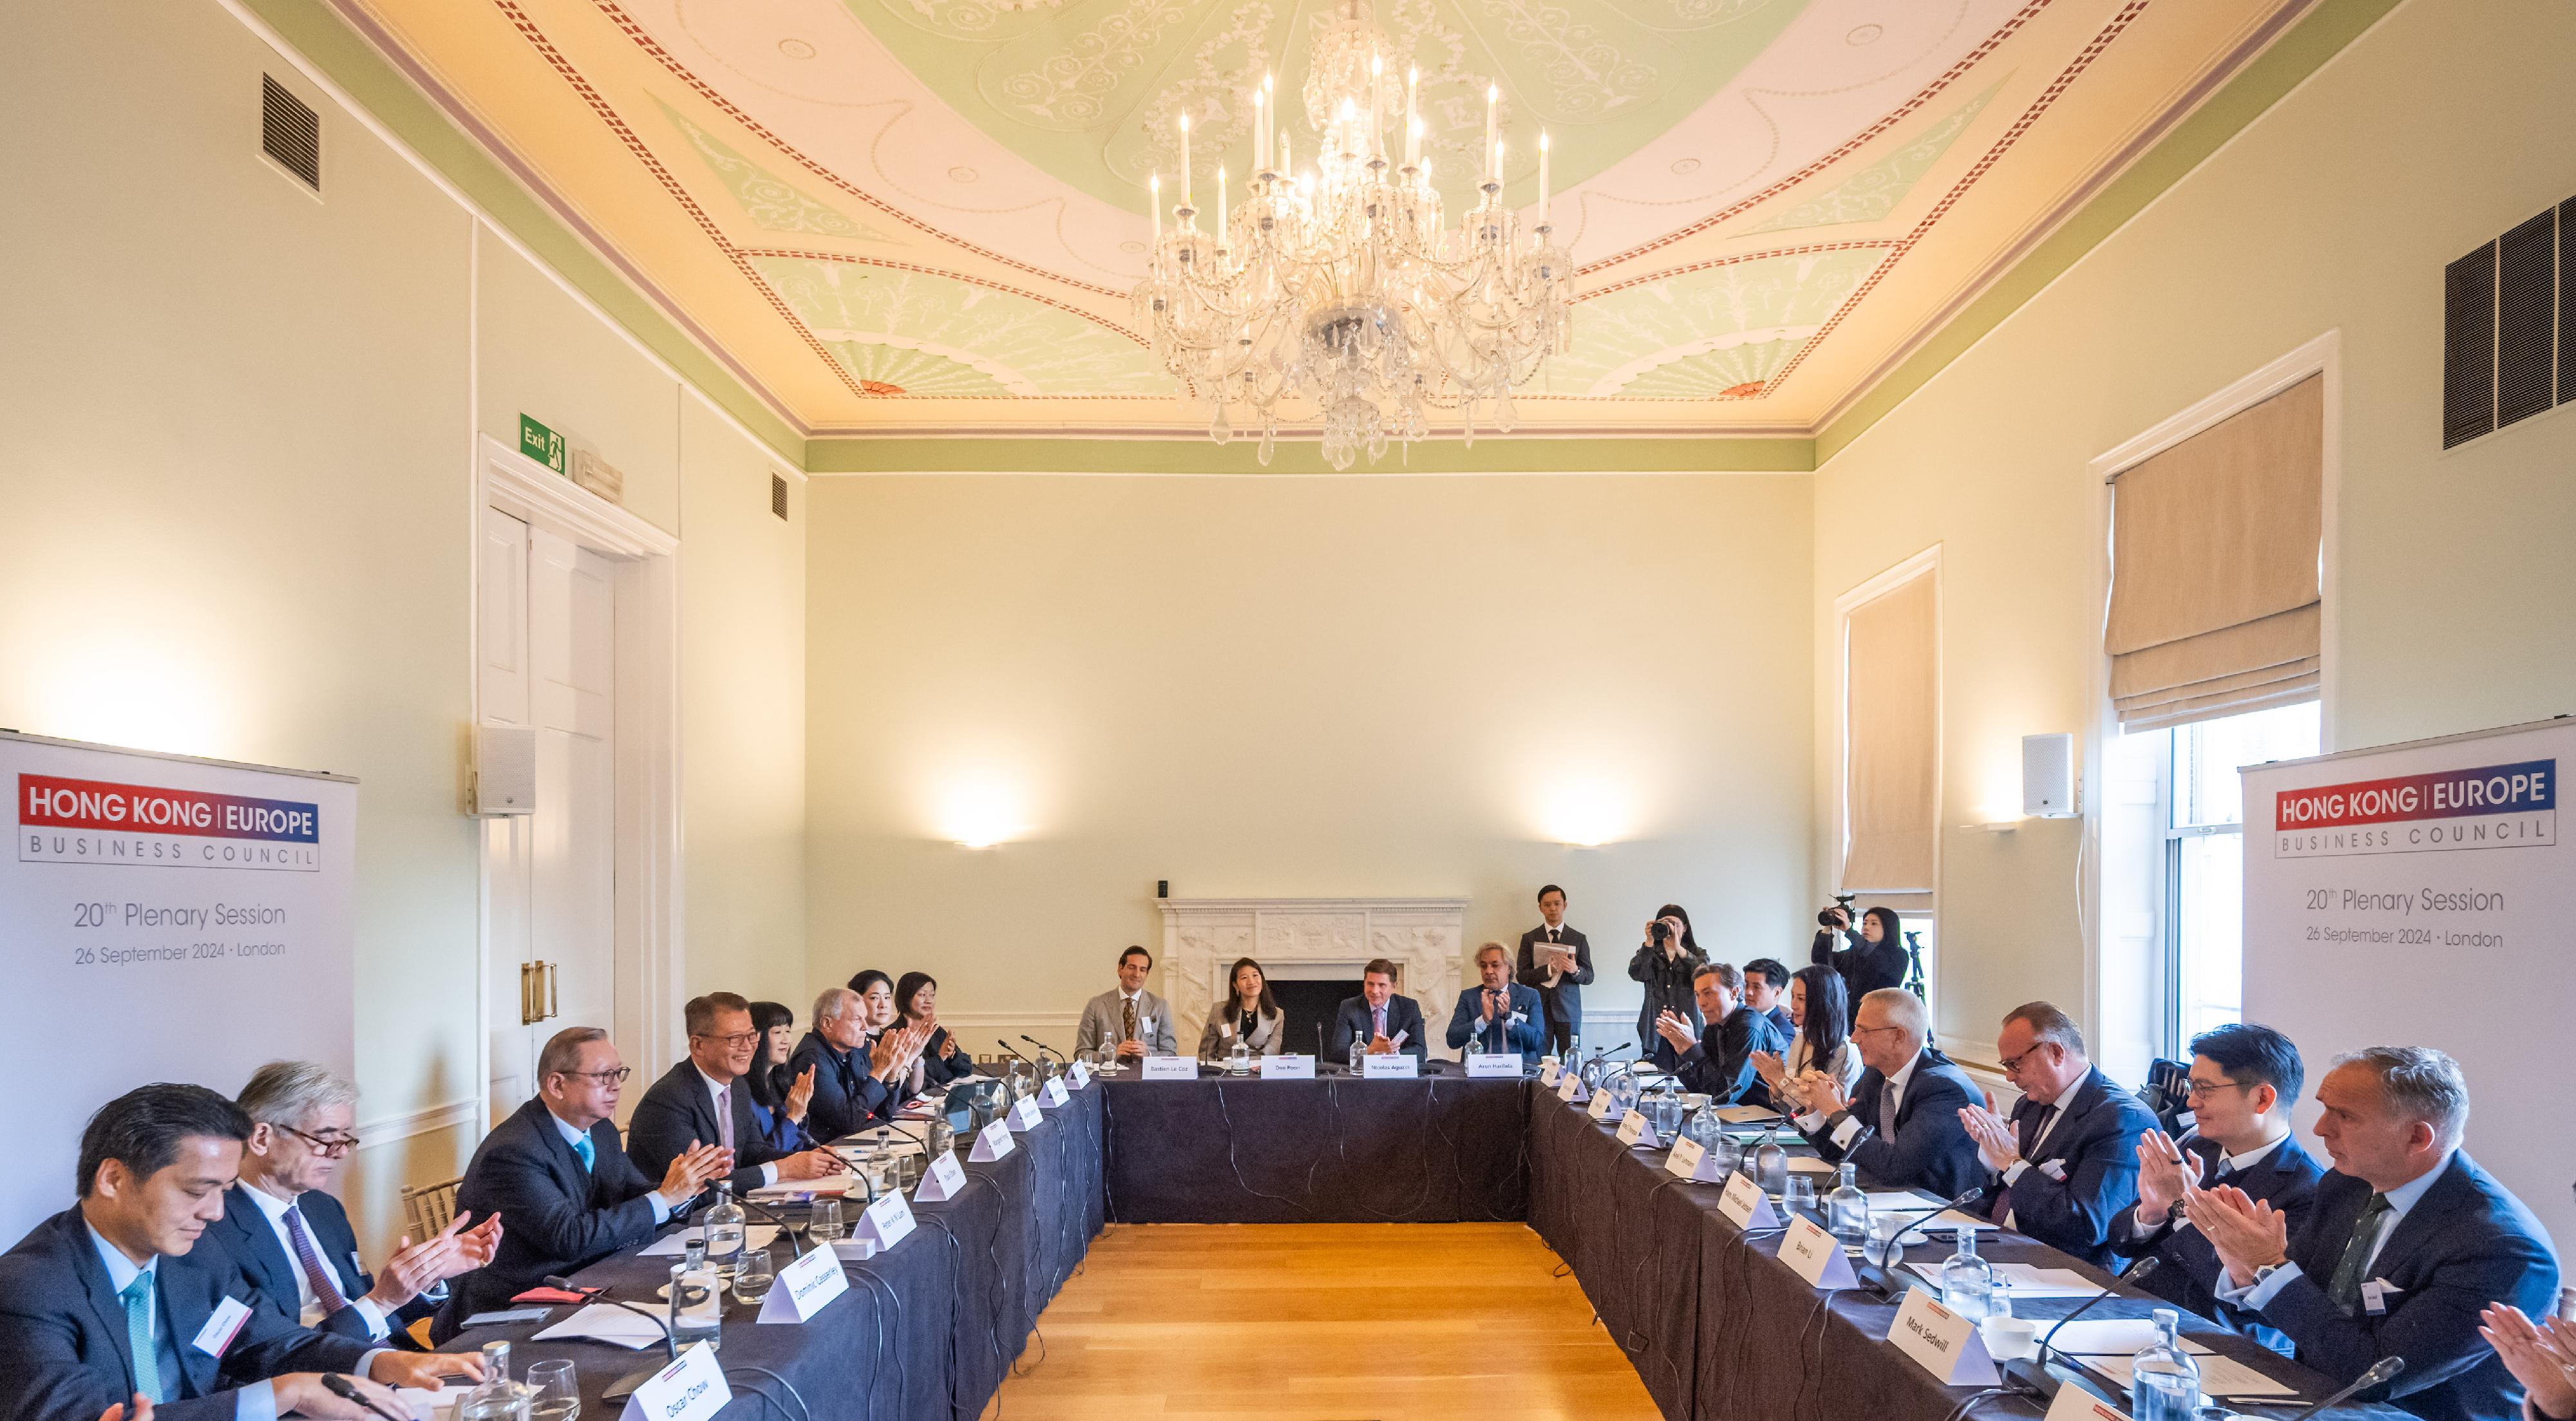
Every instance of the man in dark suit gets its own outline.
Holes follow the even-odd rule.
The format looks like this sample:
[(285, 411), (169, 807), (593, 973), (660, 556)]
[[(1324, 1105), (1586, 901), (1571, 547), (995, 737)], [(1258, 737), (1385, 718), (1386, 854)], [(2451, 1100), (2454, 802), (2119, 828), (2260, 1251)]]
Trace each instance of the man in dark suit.
[(845, 987), (827, 988), (816, 1000), (812, 1028), (793, 1051), (787, 1067), (792, 1076), (812, 1072), (813, 1092), (808, 1107), (807, 1125), (815, 1138), (827, 1143), (888, 1120), (900, 1102), (892, 1085), (917, 1057), (929, 1033), (913, 1025), (889, 1030), (869, 1046), (864, 998)]
[(1406, 1053), (1421, 1061), (1428, 1059), (1423, 1020), (1418, 1004), (1411, 998), (1394, 992), (1395, 965), (1386, 958), (1372, 959), (1364, 970), (1362, 995), (1344, 1000), (1337, 1011), (1327, 1053), (1335, 1061), (1347, 1060), (1355, 1038), (1369, 1054)]
[(1517, 952), (1516, 980), (1538, 992), (1544, 1013), (1544, 1051), (1565, 1054), (1582, 1031), (1581, 988), (1593, 984), (1594, 974), (1587, 937), (1564, 923), (1567, 896), (1561, 887), (1551, 884), (1542, 887), (1536, 900), (1544, 922), (1522, 934)]
[(2079, 1026), (2048, 1002), (2030, 1002), (2006, 1015), (1995, 1045), (2006, 1075), (2023, 1094), (2008, 1120), (1981, 1105), (1962, 1106), (1960, 1120), (1977, 1143), (1982, 1163), (1998, 1176), (1975, 1207), (1988, 1218), (2099, 1267), (2111, 1264), (2110, 1221), (2137, 1204), (2138, 1140), (2157, 1125), (2152, 1113), (2090, 1063)]
[(1784, 1042), (1793, 1039), (1796, 1033), (1796, 1024), (1783, 1000), (1792, 975), (1780, 961), (1766, 957), (1754, 959), (1743, 966), (1744, 1005), (1769, 1018)]
[(2124, 1259), (2154, 1253), (2161, 1263), (2143, 1282), (2144, 1288), (2198, 1315), (2223, 1322), (2286, 1354), (2289, 1340), (2250, 1315), (2217, 1300), (2222, 1268), (2207, 1238), (2179, 1208), (2187, 1185), (2229, 1184), (2299, 1223), (2312, 1203), (2321, 1168), (2292, 1137), (2290, 1118), (2305, 1076), (2297, 1049), (2281, 1032), (2259, 1025), (2233, 1023), (2194, 1038), (2187, 1096), (2195, 1120), (2191, 1134), (2178, 1144), (2159, 1131), (2149, 1130), (2137, 1146), (2139, 1204), (2112, 1218), (2109, 1246)]
[(325, 1390), (322, 1373), (354, 1373), (362, 1394), (387, 1409), (399, 1406), (387, 1386), (438, 1386), (443, 1375), (481, 1376), (481, 1359), (392, 1352), (298, 1326), (244, 1293), (231, 1258), (201, 1235), (221, 1210), (252, 1124), (232, 1102), (203, 1087), (156, 1083), (117, 1097), (89, 1120), (79, 1145), (79, 1203), (41, 1222), (0, 1259), (0, 1417), (10, 1421), (95, 1421), (109, 1406), (153, 1404), (161, 1421), (265, 1421), (293, 1410), (314, 1417), (364, 1418), (366, 1410)]
[(2299, 1362), (2346, 1384), (2385, 1357), (2401, 1357), (2406, 1365), (2394, 1379), (2361, 1394), (2358, 1400), (2384, 1400), (2426, 1421), (2507, 1421), (2521, 1414), (2521, 1389), (2479, 1331), (2481, 1311), (2502, 1303), (2534, 1316), (2556, 1307), (2559, 1273), (2548, 1239), (2532, 1213), (2459, 1148), (2469, 1112), (2468, 1088), (2456, 1062), (2440, 1051), (2416, 1047), (2370, 1047), (2342, 1058), (2320, 1085), (2316, 1133), (2332, 1161), (2303, 1220), (2295, 1221), (2231, 1186), (2186, 1189), (2187, 1208), (2226, 1268), (2220, 1300), (2255, 1312), (2291, 1339)]
[(1744, 1004), (1741, 997), (1743, 975), (1731, 964), (1711, 963), (1699, 966), (1694, 978), (1694, 994), (1705, 1024), (1696, 1038), (1681, 1018), (1667, 1011), (1656, 1022), (1657, 1033), (1678, 1052), (1677, 1074), (1688, 1091), (1707, 1094), (1714, 1104), (1770, 1105), (1769, 1088), (1757, 1077), (1752, 1058), (1757, 1051), (1782, 1056), (1788, 1051), (1787, 1037), (1778, 1032), (1768, 1017)]
[(628, 1147), (637, 1166), (649, 1175), (662, 1172), (691, 1150), (710, 1142), (735, 1153), (730, 1181), (737, 1194), (778, 1183), (816, 1179), (842, 1171), (843, 1165), (828, 1150), (816, 1149), (780, 1156), (759, 1131), (748, 1089), (740, 1080), (749, 1073), (762, 1036), (752, 1023), (748, 1000), (729, 992), (692, 998), (683, 1008), (689, 1054), (648, 1090), (628, 1123)]
[(1537, 990), (1513, 982), (1510, 953), (1500, 942), (1487, 942), (1475, 954), (1481, 984), (1461, 991), (1446, 1033), (1451, 1049), (1471, 1049), (1479, 1053), (1518, 1054), (1527, 1063), (1540, 1054), (1542, 1043), (1542, 1007)]
[(1964, 1071), (1926, 1044), (1928, 1026), (1924, 1002), (1900, 988), (1872, 991), (1858, 1006), (1850, 1039), (1866, 1067), (1847, 1098), (1831, 1072), (1807, 1071), (1798, 1084), (1811, 1110), (1792, 1122), (1829, 1163), (1848, 1159), (1873, 1180), (1890, 1188), (1919, 1188), (1947, 1198), (1958, 1197), (1984, 1178), (1984, 1170), (1958, 1111), (1983, 1097)]
[(277, 1061), (259, 1068), (235, 1102), (253, 1122), (236, 1183), (227, 1193), (225, 1211), (208, 1229), (238, 1265), (241, 1280), (287, 1321), (367, 1342), (420, 1351), (405, 1325), (431, 1317), (447, 1298), (446, 1280), (490, 1262), (501, 1231), (497, 1215), (467, 1229), (468, 1216), (460, 1213), (444, 1232), (416, 1243), (405, 1237), (379, 1280), (365, 1269), (344, 1208), (328, 1190), (341, 1162), (359, 1143), (352, 1129), (357, 1088), (315, 1062)]
[(544, 1046), (536, 1066), (539, 1094), (494, 1128), (476, 1149), (458, 1189), (458, 1212), (501, 1217), (503, 1231), (491, 1263), (459, 1278), (432, 1326), (433, 1342), (445, 1343), (476, 1313), (505, 1307), (509, 1299), (551, 1275), (572, 1273), (621, 1249), (642, 1245), (667, 1220), (686, 1209), (706, 1183), (731, 1171), (732, 1153), (713, 1143), (686, 1150), (665, 1167), (658, 1187), (634, 1167), (620, 1144), (614, 1116), (628, 1071), (604, 1030), (575, 1026), (559, 1032)]

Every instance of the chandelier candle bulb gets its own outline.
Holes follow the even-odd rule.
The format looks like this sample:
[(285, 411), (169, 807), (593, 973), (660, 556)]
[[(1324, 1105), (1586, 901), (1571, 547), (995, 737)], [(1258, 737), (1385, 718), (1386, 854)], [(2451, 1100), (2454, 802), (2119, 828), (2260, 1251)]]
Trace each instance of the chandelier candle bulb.
[(1252, 94), (1254, 162), (1256, 178), (1268, 168), (1266, 148), (1267, 128), (1265, 117), (1265, 92), (1267, 85), (1267, 75), (1263, 86), (1255, 88)]
[(1215, 233), (1219, 257), (1225, 255), (1228, 228), (1227, 221), (1228, 207), (1227, 170), (1221, 163), (1219, 171), (1219, 193), (1216, 211)]
[(1550, 142), (1548, 134), (1543, 129), (1539, 137), (1538, 198), (1536, 212), (1537, 226), (1543, 234), (1549, 222), (1549, 160)]
[(1418, 66), (1408, 67), (1406, 106), (1406, 136), (1405, 161), (1408, 167), (1418, 165), (1420, 156), (1420, 139), (1422, 127), (1418, 112)]
[(1382, 60), (1373, 52), (1370, 59), (1369, 108), (1367, 142), (1363, 151), (1372, 159), (1382, 158), (1381, 122)]
[[(1484, 135), (1486, 153), (1489, 157), (1498, 153), (1496, 128), (1499, 85), (1489, 84), (1487, 110)], [(1498, 167), (1486, 175), (1489, 179), (1498, 176), (1499, 171)]]
[(1178, 125), (1181, 136), (1181, 149), (1182, 171), (1180, 193), (1182, 207), (1194, 206), (1192, 199), (1190, 131), (1189, 116), (1185, 113), (1179, 116)]

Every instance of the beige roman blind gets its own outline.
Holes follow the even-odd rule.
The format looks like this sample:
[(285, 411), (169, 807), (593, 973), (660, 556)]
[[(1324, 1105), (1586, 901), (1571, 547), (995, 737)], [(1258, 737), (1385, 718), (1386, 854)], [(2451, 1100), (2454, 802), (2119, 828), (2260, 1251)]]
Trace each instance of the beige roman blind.
[(1850, 610), (1846, 627), (1846, 841), (1840, 886), (1852, 892), (1930, 891), (1933, 887), (1938, 745), (1937, 614), (1933, 576), (1926, 571)]
[(2321, 377), (2315, 376), (2113, 477), (2113, 578), (2105, 646), (2113, 661), (2111, 693), (2124, 730), (2148, 730), (2315, 698), (2319, 681), (2323, 413)]

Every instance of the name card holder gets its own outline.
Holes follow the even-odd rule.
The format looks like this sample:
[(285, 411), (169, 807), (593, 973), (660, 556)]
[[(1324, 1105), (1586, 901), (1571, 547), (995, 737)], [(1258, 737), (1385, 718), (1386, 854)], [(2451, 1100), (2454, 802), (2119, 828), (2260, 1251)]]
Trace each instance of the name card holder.
[(941, 1202), (953, 1199), (966, 1183), (966, 1176), (953, 1151), (939, 1151), (930, 1162), (922, 1180), (916, 1187), (913, 1197), (917, 1203)]
[(1662, 1144), (1649, 1119), (1642, 1112), (1631, 1109), (1623, 1117), (1615, 1134), (1622, 1144), (1637, 1148), (1653, 1149), (1662, 1148)]
[(1143, 1059), (1141, 1079), (1149, 1081), (1193, 1081), (1199, 1078), (1199, 1067), (1195, 1058), (1186, 1056), (1149, 1056)]
[(1561, 1064), (1551, 1061), (1542, 1066), (1539, 1079), (1543, 1087), (1552, 1088), (1558, 1087), (1564, 1070)]
[(1478, 1053), (1465, 1056), (1466, 1073), (1469, 1079), (1519, 1079), (1523, 1072), (1522, 1056), (1517, 1053)]
[(1927, 1290), (1909, 1287), (1905, 1299), (1892, 1320), (1888, 1340), (1945, 1386), (1984, 1386), (1996, 1385), (1999, 1375), (1974, 1323), (1940, 1305)]
[(1038, 1102), (1042, 1108), (1059, 1108), (1069, 1103), (1069, 1096), (1062, 1077), (1049, 1079), (1037, 1095)]
[(1723, 1182), (1728, 1176), (1721, 1174), (1717, 1160), (1698, 1142), (1685, 1137), (1674, 1140), (1665, 1167), (1667, 1172), (1677, 1178), (1692, 1182), (1709, 1183)]
[(1781, 1228), (1780, 1220), (1771, 1207), (1768, 1197), (1750, 1175), (1737, 1171), (1729, 1177), (1719, 1205), (1720, 1212), (1746, 1232)]
[(1607, 1120), (1614, 1108), (1612, 1098), (1607, 1091), (1593, 1093), (1587, 1113), (1595, 1122)]
[(1091, 1079), (1091, 1071), (1086, 1063), (1077, 1060), (1068, 1068), (1067, 1076), (1072, 1090), (1081, 1090)]
[(1811, 1220), (1801, 1215), (1792, 1215), (1777, 1256), (1813, 1288), (1828, 1290), (1848, 1289), (1858, 1285), (1857, 1277), (1839, 1241)]
[(773, 1286), (765, 1298), (757, 1318), (758, 1323), (802, 1324), (847, 1290), (847, 1280), (837, 1254), (827, 1244), (801, 1255), (777, 1273)]
[(1041, 1107), (1034, 1097), (1024, 1096), (1013, 1105), (1006, 1117), (1008, 1130), (1017, 1133), (1036, 1128), (1042, 1121)]
[(1386, 1054), (1371, 1054), (1363, 1056), (1362, 1079), (1415, 1079), (1419, 1077), (1419, 1062), (1410, 1054), (1399, 1051)]
[(695, 1342), (682, 1350), (677, 1358), (628, 1395), (621, 1421), (706, 1421), (728, 1404), (732, 1395), (716, 1358), (714, 1347)]
[(901, 1190), (891, 1190), (869, 1205), (861, 1214), (856, 1231), (857, 1236), (875, 1241), (881, 1251), (890, 1249), (916, 1229), (916, 1220)]
[(1268, 1080), (1316, 1080), (1317, 1061), (1313, 1054), (1283, 1054), (1257, 1058), (1257, 1071), (1261, 1078)]
[(979, 1131), (969, 1157), (969, 1162), (989, 1162), (1003, 1158), (1016, 1149), (1007, 1120), (995, 1120)]
[(1588, 1093), (1579, 1075), (1573, 1071), (1564, 1071), (1557, 1082), (1556, 1093), (1560, 1100), (1569, 1103), (1581, 1103), (1588, 1098)]
[(2063, 1384), (2045, 1416), (2045, 1421), (2133, 1421), (2130, 1416), (2087, 1390), (2081, 1385)]

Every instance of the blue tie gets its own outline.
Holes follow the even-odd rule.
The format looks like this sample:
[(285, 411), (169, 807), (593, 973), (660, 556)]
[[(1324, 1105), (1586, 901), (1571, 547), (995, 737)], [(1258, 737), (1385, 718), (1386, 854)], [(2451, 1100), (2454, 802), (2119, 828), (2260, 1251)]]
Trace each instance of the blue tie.
[(119, 1295), (125, 1307), (137, 1392), (158, 1404), (168, 1399), (162, 1388), (152, 1320), (154, 1272), (145, 1269)]
[(586, 1131), (575, 1139), (573, 1147), (586, 1172), (595, 1172), (595, 1142)]

